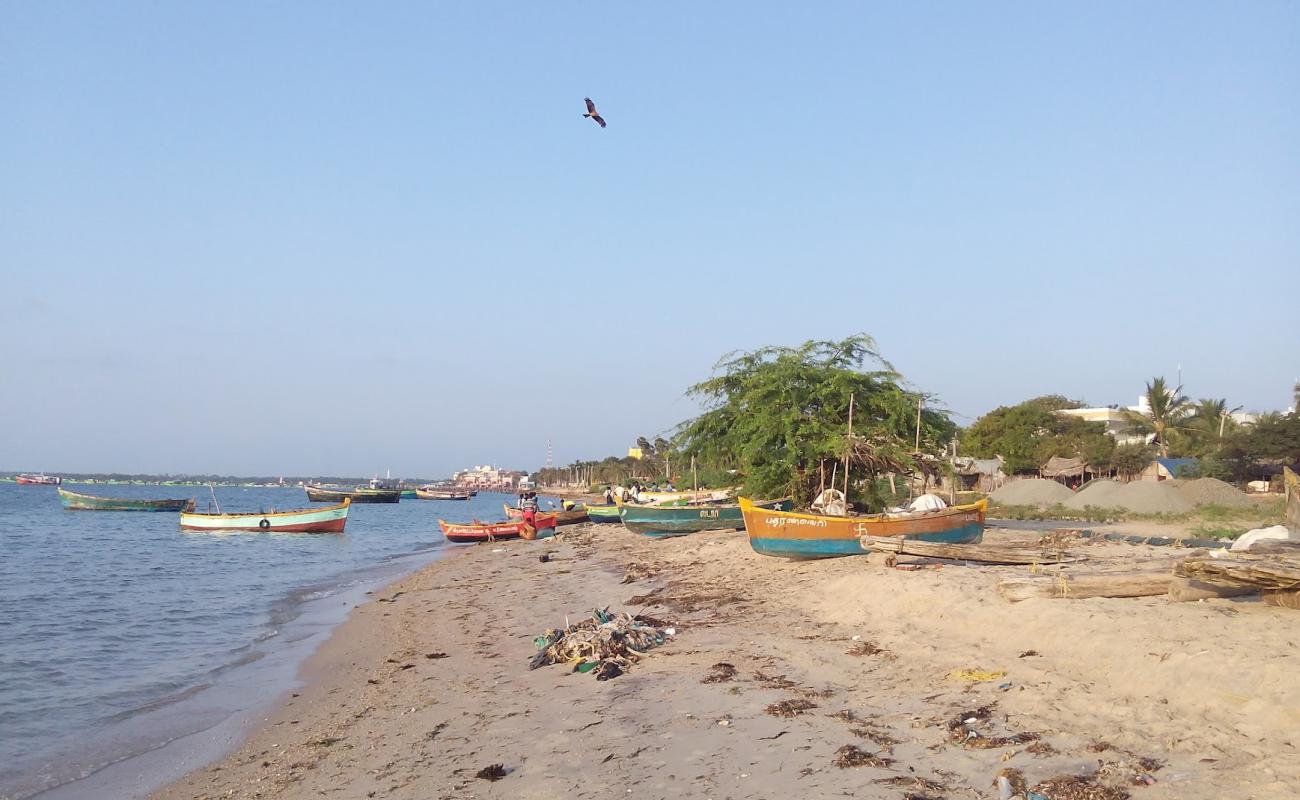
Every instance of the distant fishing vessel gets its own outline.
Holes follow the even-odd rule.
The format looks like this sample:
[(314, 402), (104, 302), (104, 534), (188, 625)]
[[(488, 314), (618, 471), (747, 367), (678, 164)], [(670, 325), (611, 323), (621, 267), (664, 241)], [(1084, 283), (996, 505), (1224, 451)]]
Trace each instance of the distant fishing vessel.
[(805, 559), (867, 554), (870, 550), (867, 536), (896, 537), (951, 544), (973, 544), (982, 540), (988, 501), (984, 499), (972, 504), (953, 506), (939, 511), (842, 517), (768, 510), (743, 497), (739, 501), (752, 549), (759, 554), (798, 559)]
[(416, 495), (419, 499), (430, 500), (468, 501), (474, 493), (465, 490), (443, 487), (425, 486), (416, 489)]
[(185, 499), (140, 499), (103, 497), (73, 492), (60, 487), (58, 491), (63, 509), (71, 510), (116, 511), (175, 512), (188, 508), (193, 511), (193, 500)]
[(21, 474), (16, 476), (16, 483), (26, 485), (60, 485), (62, 480), (61, 477), (53, 476), (42, 474)]
[[(452, 523), (439, 519), (439, 525), (447, 540), (454, 543), (472, 543), (523, 538), (527, 525), (522, 520), (498, 523), (476, 523), (470, 524)], [(554, 535), (556, 520), (553, 514), (540, 514), (536, 517), (535, 534), (536, 538), (546, 538)]]
[(192, 531), (223, 532), (246, 531), (277, 533), (343, 533), (352, 499), (346, 497), (340, 504), (328, 507), (280, 512), (256, 513), (212, 514), (183, 511), (180, 515), (181, 530)]
[[(621, 504), (619, 508), (620, 517), (627, 530), (654, 538), (681, 536), (705, 530), (746, 529), (740, 505), (718, 505), (698, 504), (674, 506), (652, 506), (629, 504)], [(755, 504), (758, 508), (788, 511), (794, 506), (789, 498)]]
[[(554, 515), (557, 519), (557, 525), (567, 525), (588, 521), (588, 509), (584, 507), (574, 509), (549, 512), (544, 512), (548, 515)], [(503, 503), (503, 508), (508, 519), (522, 519), (524, 514), (523, 509), (513, 507)]]
[(398, 503), (401, 498), (401, 490), (396, 488), (383, 488), (357, 487), (353, 489), (331, 488), (308, 484), (303, 487), (309, 500), (313, 502), (324, 502), (339, 503), (346, 499), (356, 503)]

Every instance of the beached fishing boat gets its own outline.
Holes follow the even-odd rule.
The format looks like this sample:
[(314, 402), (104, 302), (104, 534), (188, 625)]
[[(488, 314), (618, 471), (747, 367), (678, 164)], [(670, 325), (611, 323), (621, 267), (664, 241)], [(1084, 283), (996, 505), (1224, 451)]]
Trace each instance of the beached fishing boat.
[[(588, 521), (588, 510), (585, 506), (569, 510), (543, 512), (549, 515), (554, 515), (557, 519), (557, 525), (563, 526)], [(524, 510), (502, 503), (507, 519), (523, 519)]]
[(416, 489), (416, 495), (419, 499), (432, 500), (466, 501), (470, 499), (473, 493), (463, 490), (427, 486)]
[(600, 504), (596, 505), (588, 504), (585, 507), (590, 521), (594, 523), (620, 523), (619, 508), (618, 504), (610, 504)]
[(732, 498), (732, 490), (704, 490), (700, 491), (641, 491), (638, 496), (641, 503), (662, 505), (675, 504), (696, 504), (724, 502)]
[(740, 498), (740, 506), (752, 549), (760, 554), (799, 559), (822, 558), (870, 553), (867, 536), (897, 537), (952, 544), (974, 544), (982, 540), (988, 500), (981, 500), (972, 504), (954, 506), (937, 511), (838, 517), (764, 509), (746, 498)]
[(308, 484), (304, 486), (309, 502), (322, 502), (339, 503), (346, 499), (350, 499), (353, 503), (396, 503), (400, 501), (402, 490), (394, 488), (381, 488), (357, 487), (353, 489), (329, 488)]
[[(620, 518), (627, 530), (654, 538), (675, 537), (706, 530), (746, 529), (740, 505), (724, 505), (702, 504), (663, 506), (623, 504), (619, 508)], [(789, 511), (793, 506), (790, 499), (756, 503), (757, 508)]]
[(50, 476), (43, 474), (23, 474), (17, 475), (15, 479), (18, 484), (27, 485), (57, 485), (61, 484), (61, 478), (56, 476)]
[(351, 502), (351, 498), (345, 498), (340, 504), (323, 508), (314, 508), (280, 512), (252, 513), (213, 514), (184, 511), (180, 514), (181, 530), (192, 531), (223, 532), (246, 531), (274, 533), (343, 533)]
[(71, 510), (163, 512), (178, 512), (188, 507), (193, 508), (193, 500), (185, 499), (140, 499), (103, 497), (73, 492), (60, 487), (58, 491), (63, 509)]
[[(473, 543), (522, 538), (525, 532), (526, 524), (522, 520), (496, 523), (453, 523), (439, 519), (439, 525), (447, 540), (454, 543)], [(554, 535), (556, 520), (554, 514), (540, 514), (536, 516), (535, 538), (546, 538)]]

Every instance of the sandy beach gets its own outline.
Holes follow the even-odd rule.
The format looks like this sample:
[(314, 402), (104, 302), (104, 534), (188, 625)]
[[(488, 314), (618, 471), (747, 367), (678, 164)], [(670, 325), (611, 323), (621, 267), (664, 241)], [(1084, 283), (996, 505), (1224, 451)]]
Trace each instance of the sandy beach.
[[(775, 798), (779, 797), (996, 798), (995, 779), (1001, 769), (1032, 786), (1058, 776), (1089, 775), (1112, 793), (1049, 795), (1097, 798), (1290, 798), (1300, 794), (1300, 686), (1294, 679), (1300, 653), (1300, 616), (1250, 599), (1173, 603), (1164, 598), (1006, 601), (994, 591), (997, 578), (1026, 573), (1028, 567), (888, 567), (882, 555), (798, 563), (756, 556), (741, 532), (718, 532), (654, 542), (612, 525), (567, 527), (556, 540), (470, 546), (391, 586), (357, 608), (305, 667), (309, 685), (269, 715), (234, 754), (154, 794), (155, 798), (507, 798)], [(678, 634), (621, 676), (604, 682), (557, 665), (529, 670), (536, 635), (607, 606), (672, 621)], [(1099, 569), (1170, 557), (1166, 548), (1094, 542), (1070, 544)], [(1035, 533), (989, 530), (985, 542), (1033, 542)], [(475, 776), (489, 764), (502, 764), (507, 774), (495, 783)], [(972, 682), (960, 669), (1006, 674)]]

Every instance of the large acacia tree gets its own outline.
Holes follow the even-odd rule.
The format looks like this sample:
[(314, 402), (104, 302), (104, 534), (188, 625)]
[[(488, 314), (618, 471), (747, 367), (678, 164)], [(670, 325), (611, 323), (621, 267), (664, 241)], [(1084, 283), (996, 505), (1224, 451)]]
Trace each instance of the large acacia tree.
[[(906, 387), (903, 378), (879, 353), (873, 339), (864, 333), (839, 341), (809, 341), (798, 347), (776, 346), (725, 355), (714, 368), (714, 376), (689, 388), (688, 394), (702, 401), (703, 414), (679, 425), (676, 440), (682, 451), (714, 464), (731, 466), (743, 477), (745, 491), (756, 496), (792, 495), (801, 502), (810, 499), (820, 485), (822, 463), (827, 467), (851, 453), (853, 462), (867, 469), (918, 470), (922, 461), (914, 451), (918, 404), (925, 396)], [(921, 412), (921, 453), (941, 453), (955, 432), (955, 425), (941, 412), (927, 407)], [(854, 439), (846, 436), (850, 397), (854, 397)]]

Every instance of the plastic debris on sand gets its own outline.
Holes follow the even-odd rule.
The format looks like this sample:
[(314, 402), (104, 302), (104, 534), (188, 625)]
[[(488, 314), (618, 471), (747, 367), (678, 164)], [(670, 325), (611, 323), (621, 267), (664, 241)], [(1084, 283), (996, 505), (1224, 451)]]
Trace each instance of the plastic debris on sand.
[(644, 615), (612, 614), (607, 608), (596, 610), (592, 616), (562, 629), (550, 629), (533, 641), (539, 651), (530, 661), (530, 670), (551, 664), (569, 664), (575, 672), (595, 672), (597, 680), (608, 680), (622, 674), (651, 648), (661, 645), (676, 632), (674, 628), (659, 620)]

